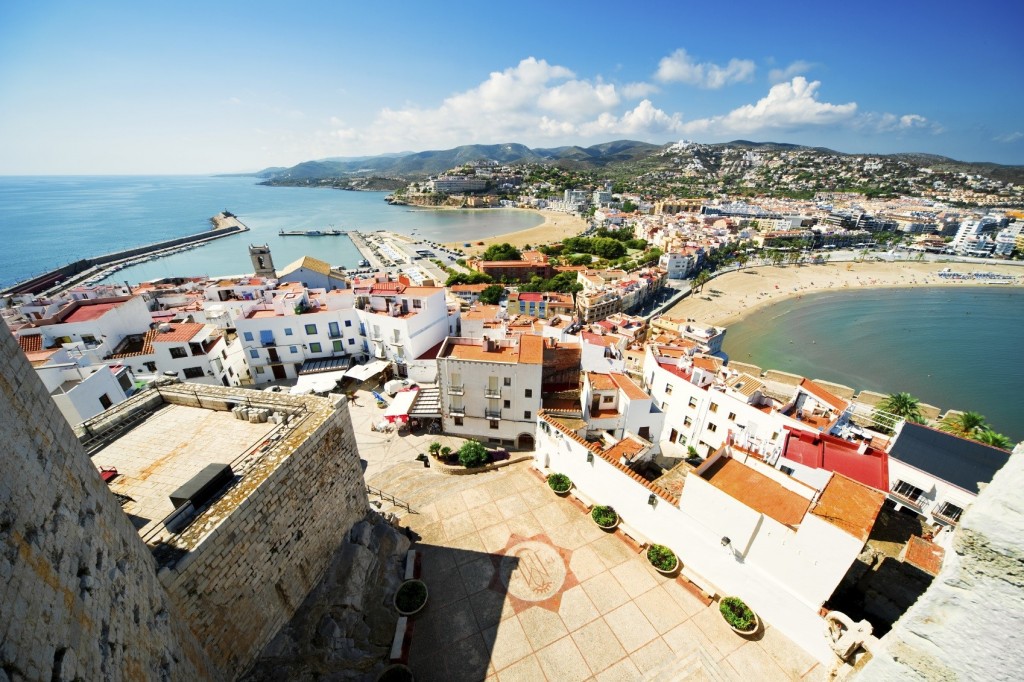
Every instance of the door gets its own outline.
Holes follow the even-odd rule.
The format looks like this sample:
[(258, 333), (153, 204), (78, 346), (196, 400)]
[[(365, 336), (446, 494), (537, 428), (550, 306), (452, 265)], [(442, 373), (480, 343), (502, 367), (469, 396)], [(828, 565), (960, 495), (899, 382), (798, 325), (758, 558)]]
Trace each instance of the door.
[(286, 379), (287, 375), (286, 371), (283, 365), (276, 364), (272, 366), (274, 378), (276, 380)]

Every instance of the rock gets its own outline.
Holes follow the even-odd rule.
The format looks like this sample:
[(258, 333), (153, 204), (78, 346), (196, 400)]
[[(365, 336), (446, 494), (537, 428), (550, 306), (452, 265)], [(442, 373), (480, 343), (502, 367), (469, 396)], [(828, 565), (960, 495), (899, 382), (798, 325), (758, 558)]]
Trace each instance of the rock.
[(371, 534), (373, 530), (370, 524), (364, 520), (354, 525), (350, 532), (351, 541), (356, 544), (369, 547)]

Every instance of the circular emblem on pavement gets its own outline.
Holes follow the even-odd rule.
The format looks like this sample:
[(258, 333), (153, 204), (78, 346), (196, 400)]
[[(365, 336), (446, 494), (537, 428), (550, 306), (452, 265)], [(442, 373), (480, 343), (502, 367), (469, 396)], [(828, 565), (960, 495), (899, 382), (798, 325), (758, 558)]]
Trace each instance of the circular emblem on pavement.
[(567, 574), (565, 562), (558, 552), (549, 545), (536, 541), (528, 540), (515, 545), (507, 551), (499, 567), (501, 579), (511, 595), (525, 601), (543, 601), (557, 594), (562, 587)]

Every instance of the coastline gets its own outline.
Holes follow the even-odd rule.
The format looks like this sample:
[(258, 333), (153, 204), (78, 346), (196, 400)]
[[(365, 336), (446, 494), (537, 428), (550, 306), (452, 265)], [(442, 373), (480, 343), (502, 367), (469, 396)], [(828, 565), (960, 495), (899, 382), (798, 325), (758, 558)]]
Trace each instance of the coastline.
[[(588, 228), (589, 222), (576, 216), (558, 212), (532, 209), (505, 209), (509, 210), (528, 210), (539, 214), (545, 219), (539, 226), (515, 232), (476, 239), (471, 247), (463, 247), (464, 242), (448, 242), (443, 245), (453, 249), (462, 249), (468, 257), (480, 254), (491, 244), (509, 243), (518, 248), (559, 242), (565, 238), (576, 236)], [(483, 245), (476, 244), (483, 241)]]
[[(754, 312), (786, 300), (817, 292), (862, 289), (940, 287), (1006, 286), (1015, 287), (1024, 285), (1024, 267), (997, 263), (929, 262), (832, 262), (820, 265), (757, 266), (727, 273), (710, 280), (701, 292), (686, 298), (666, 312), (666, 316), (691, 318), (699, 322), (719, 326), (728, 326), (736, 323)], [(946, 268), (963, 273), (982, 271), (1018, 277), (1017, 285), (994, 285), (984, 280), (959, 280), (939, 277), (937, 273)]]

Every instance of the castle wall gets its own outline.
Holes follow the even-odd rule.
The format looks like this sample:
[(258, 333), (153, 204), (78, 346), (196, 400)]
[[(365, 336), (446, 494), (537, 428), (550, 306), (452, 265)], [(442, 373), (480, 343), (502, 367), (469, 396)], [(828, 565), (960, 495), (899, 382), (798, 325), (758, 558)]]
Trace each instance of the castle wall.
[(5, 325), (0, 325), (0, 430), (5, 444), (0, 460), (0, 602), (4, 616), (0, 621), (0, 670), (10, 679), (220, 679), (222, 673), (212, 664), (159, 583), (151, 554), (103, 481)]

